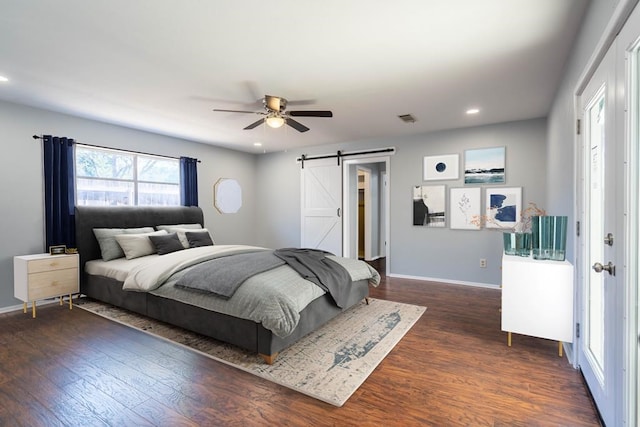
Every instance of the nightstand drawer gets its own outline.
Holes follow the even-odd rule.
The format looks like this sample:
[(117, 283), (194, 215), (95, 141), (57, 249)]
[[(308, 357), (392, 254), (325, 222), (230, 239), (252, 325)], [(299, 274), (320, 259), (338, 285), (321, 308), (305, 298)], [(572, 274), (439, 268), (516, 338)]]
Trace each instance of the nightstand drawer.
[(64, 269), (75, 268), (77, 267), (77, 261), (76, 257), (64, 256), (50, 256), (46, 258), (32, 259), (28, 261), (27, 271), (29, 274), (47, 271), (51, 271)]
[(78, 292), (78, 268), (67, 268), (69, 269), (47, 271), (29, 274), (28, 277), (28, 300), (32, 301), (40, 299), (44, 299), (57, 296), (70, 294)]

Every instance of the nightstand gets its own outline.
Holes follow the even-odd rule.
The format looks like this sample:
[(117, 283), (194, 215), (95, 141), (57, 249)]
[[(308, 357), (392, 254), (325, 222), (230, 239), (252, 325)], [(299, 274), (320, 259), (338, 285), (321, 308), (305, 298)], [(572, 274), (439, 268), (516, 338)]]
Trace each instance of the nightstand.
[(36, 318), (36, 301), (49, 298), (60, 297), (60, 302), (62, 306), (63, 296), (69, 295), (69, 309), (73, 308), (72, 295), (79, 292), (79, 258), (77, 254), (51, 255), (47, 253), (30, 255), (14, 256), (14, 296), (23, 301), (23, 312), (27, 313), (27, 303), (32, 302), (32, 317)]

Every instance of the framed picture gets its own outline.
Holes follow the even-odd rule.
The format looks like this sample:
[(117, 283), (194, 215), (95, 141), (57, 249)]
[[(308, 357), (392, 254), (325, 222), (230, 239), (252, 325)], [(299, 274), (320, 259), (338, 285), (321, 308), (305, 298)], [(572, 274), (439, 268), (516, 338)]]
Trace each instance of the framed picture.
[(423, 160), (423, 181), (434, 180), (455, 180), (459, 178), (459, 154), (449, 154), (451, 155), (429, 156), (425, 156)]
[(481, 187), (472, 187), (470, 188), (450, 188), (450, 205), (449, 213), (450, 217), (450, 229), (480, 230), (481, 226), (481, 222), (480, 218), (481, 212)]
[(505, 183), (505, 147), (489, 148), (466, 150), (464, 159), (465, 163), (464, 168), (464, 179), (465, 184), (498, 184)]
[(50, 255), (61, 255), (66, 254), (66, 245), (58, 245), (54, 246), (50, 246), (49, 248), (49, 251)]
[(513, 228), (520, 219), (521, 215), (521, 203), (522, 187), (515, 187), (511, 188), (486, 188), (486, 221), (485, 219), (486, 228)]
[(445, 227), (445, 223), (446, 219), (445, 214), (445, 185), (435, 185), (433, 186), (413, 186), (413, 225), (431, 227)]

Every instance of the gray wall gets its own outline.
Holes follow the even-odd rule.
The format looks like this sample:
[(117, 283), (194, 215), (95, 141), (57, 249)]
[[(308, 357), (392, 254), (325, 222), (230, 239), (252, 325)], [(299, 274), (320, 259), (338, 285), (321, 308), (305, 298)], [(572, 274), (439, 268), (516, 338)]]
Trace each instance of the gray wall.
[[(523, 187), (523, 204), (534, 201), (544, 208), (546, 197), (546, 119), (536, 119), (398, 138), (393, 140), (379, 139), (340, 145), (307, 148), (298, 152), (274, 153), (261, 156), (258, 161), (257, 187), (258, 205), (269, 207), (258, 217), (265, 218), (257, 225), (261, 244), (271, 247), (300, 245), (300, 204), (299, 165), (295, 164), (295, 158), (302, 154), (310, 155), (332, 153), (338, 150), (349, 151), (396, 146), (396, 154), (391, 157), (389, 174), (390, 188), (390, 274), (480, 284), (499, 285), (502, 248), (501, 233), (493, 230), (470, 231), (416, 227), (412, 225), (411, 187), (422, 184), (422, 160), (425, 155), (460, 154), (462, 167), (463, 150), (484, 147), (505, 146), (507, 155), (507, 187)], [(464, 186), (461, 172), (459, 181), (437, 181), (449, 187)], [(487, 268), (479, 268), (479, 258), (487, 258)]]
[[(13, 296), (13, 256), (24, 254), (44, 252), (42, 162), (41, 142), (30, 138), (34, 134), (49, 134), (71, 137), (82, 143), (151, 153), (176, 157), (183, 155), (198, 158), (203, 162), (198, 165), (199, 203), (204, 212), (205, 223), (218, 243), (233, 243), (256, 244), (256, 218), (260, 216), (256, 201), (255, 184), (257, 157), (254, 155), (111, 125), (0, 101), (0, 183), (2, 230), (0, 242), (0, 309), (20, 303)], [(243, 188), (243, 206), (237, 214), (222, 215), (213, 207), (213, 186), (219, 178), (236, 178)]]
[(614, 10), (620, 0), (598, 0), (591, 1), (565, 70), (564, 76), (551, 109), (548, 120), (548, 148), (547, 159), (548, 169), (547, 200), (548, 210), (551, 215), (569, 215), (570, 232), (567, 233), (567, 259), (575, 265), (575, 224), (576, 188), (574, 160), (576, 151), (575, 142), (575, 117), (574, 96), (578, 81), (595, 49)]

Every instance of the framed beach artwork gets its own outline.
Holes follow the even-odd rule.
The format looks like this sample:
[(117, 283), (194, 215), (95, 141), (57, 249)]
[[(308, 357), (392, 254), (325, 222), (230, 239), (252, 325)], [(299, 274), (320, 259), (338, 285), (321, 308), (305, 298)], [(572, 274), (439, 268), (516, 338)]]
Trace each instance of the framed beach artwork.
[(519, 220), (521, 215), (521, 205), (522, 187), (515, 187), (511, 188), (486, 188), (486, 217), (485, 224), (486, 228), (513, 228)]
[(466, 188), (450, 188), (450, 202), (449, 212), (450, 220), (450, 229), (480, 230), (481, 226), (480, 218), (481, 212), (481, 187), (468, 187)]
[(434, 180), (455, 180), (459, 178), (459, 154), (449, 154), (451, 155), (429, 156), (425, 156), (423, 160), (423, 181)]
[(464, 159), (465, 163), (464, 167), (465, 169), (464, 174), (465, 184), (501, 184), (505, 183), (505, 147), (488, 148), (465, 150)]
[(413, 225), (431, 227), (445, 227), (446, 214), (445, 207), (445, 185), (434, 185), (430, 186), (413, 186)]

